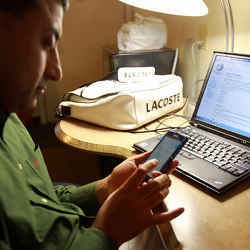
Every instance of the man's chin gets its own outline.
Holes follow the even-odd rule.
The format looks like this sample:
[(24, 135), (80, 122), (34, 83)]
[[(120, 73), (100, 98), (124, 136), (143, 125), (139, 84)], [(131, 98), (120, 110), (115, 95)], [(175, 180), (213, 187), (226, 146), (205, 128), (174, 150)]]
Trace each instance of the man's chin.
[(33, 101), (32, 105), (32, 109), (36, 108), (36, 107), (38, 103), (38, 98), (35, 98)]

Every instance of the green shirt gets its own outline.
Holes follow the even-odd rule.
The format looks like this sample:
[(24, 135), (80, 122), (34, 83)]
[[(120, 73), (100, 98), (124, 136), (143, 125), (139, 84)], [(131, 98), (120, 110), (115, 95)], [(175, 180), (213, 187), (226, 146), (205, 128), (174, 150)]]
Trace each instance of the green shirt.
[(98, 229), (89, 227), (92, 223), (98, 210), (99, 206), (97, 199), (96, 190), (97, 181), (80, 187), (68, 186), (60, 186), (54, 187), (48, 174), (47, 169), (38, 145), (33, 142), (29, 134), (15, 113), (9, 114), (0, 109), (0, 249), (47, 249), (51, 250), (56, 249), (67, 249), (110, 250), (117, 249), (114, 242), (104, 233)]

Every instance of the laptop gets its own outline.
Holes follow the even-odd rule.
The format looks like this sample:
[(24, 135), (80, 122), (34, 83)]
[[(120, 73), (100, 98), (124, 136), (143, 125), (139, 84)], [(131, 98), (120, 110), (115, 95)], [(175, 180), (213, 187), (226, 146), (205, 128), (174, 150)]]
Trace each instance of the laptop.
[[(175, 172), (187, 178), (201, 187), (216, 194), (222, 194), (229, 190), (239, 183), (249, 178), (250, 174), (250, 69), (250, 55), (214, 51), (213, 56), (189, 126), (185, 128), (176, 130), (186, 135), (189, 139), (188, 142), (176, 158), (180, 162)], [(158, 136), (135, 144), (134, 147), (141, 152), (153, 149), (160, 139)]]

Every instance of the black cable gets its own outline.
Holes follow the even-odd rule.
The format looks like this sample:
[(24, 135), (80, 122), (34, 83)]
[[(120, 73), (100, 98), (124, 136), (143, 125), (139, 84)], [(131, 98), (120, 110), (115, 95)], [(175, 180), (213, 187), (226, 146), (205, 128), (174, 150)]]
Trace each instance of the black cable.
[(170, 126), (168, 127), (155, 129), (153, 130), (136, 131), (128, 131), (131, 133), (143, 133), (158, 132), (164, 132), (170, 129), (179, 129), (184, 128), (179, 126), (174, 127), (170, 127)]

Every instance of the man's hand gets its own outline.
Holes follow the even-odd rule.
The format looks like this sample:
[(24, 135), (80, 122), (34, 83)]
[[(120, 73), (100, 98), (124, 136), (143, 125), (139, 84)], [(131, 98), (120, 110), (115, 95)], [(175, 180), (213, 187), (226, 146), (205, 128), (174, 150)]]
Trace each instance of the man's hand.
[(115, 167), (110, 175), (103, 179), (99, 181), (98, 186), (98, 192), (97, 190), (99, 203), (102, 204), (110, 194), (114, 191), (130, 177), (137, 168), (139, 164), (141, 164), (147, 157), (151, 152), (144, 152), (146, 153), (139, 154), (135, 156), (129, 158), (125, 160), (116, 167)]
[(127, 179), (109, 195), (99, 210), (95, 221), (92, 226), (98, 228), (107, 234), (116, 242), (118, 246), (132, 238), (147, 228), (156, 224), (165, 223), (178, 216), (185, 210), (180, 208), (167, 212), (158, 212), (153, 214), (151, 210), (160, 205), (168, 193), (168, 189), (170, 185), (170, 180), (166, 174), (160, 174), (147, 183), (143, 183), (146, 175), (149, 172), (158, 164), (157, 160), (150, 160), (134, 170), (131, 176), (127, 177)]
[[(153, 213), (155, 213), (166, 212), (168, 208), (167, 207), (164, 201), (162, 202), (156, 207), (152, 209)], [(170, 166), (167, 172), (168, 175), (171, 174), (178, 165), (179, 164), (178, 161), (173, 161)], [(153, 171), (152, 174), (152, 178), (156, 178), (156, 177), (161, 175), (162, 173), (158, 171)], [(150, 179), (149, 181), (151, 181)]]

